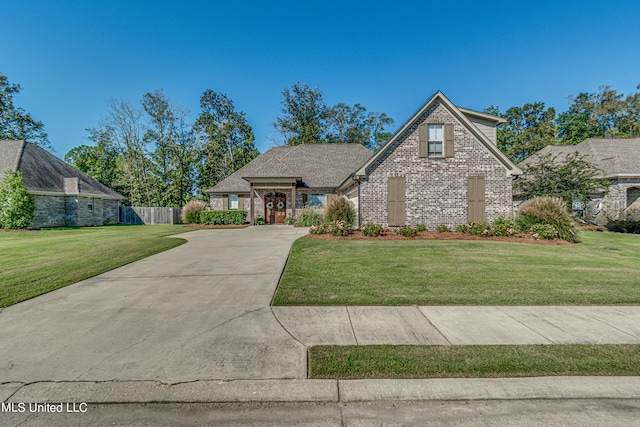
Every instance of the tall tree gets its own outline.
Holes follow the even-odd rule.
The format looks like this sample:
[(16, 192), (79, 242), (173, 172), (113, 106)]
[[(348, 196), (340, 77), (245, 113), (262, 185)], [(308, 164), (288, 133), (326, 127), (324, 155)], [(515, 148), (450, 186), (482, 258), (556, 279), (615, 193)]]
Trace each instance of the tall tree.
[(21, 87), (17, 84), (11, 84), (6, 76), (0, 73), (0, 139), (9, 140), (26, 140), (35, 143), (48, 150), (52, 150), (48, 137), (44, 130), (44, 126), (42, 122), (35, 120), (31, 115), (21, 108), (14, 105), (13, 100), (14, 94), (20, 93)]
[(291, 88), (285, 88), (283, 91), (282, 109), (283, 117), (277, 117), (274, 126), (275, 130), (282, 135), (285, 145), (291, 145), (322, 143), (326, 142), (325, 135), (327, 126), (326, 121), (329, 110), (324, 101), (322, 93), (319, 88), (309, 88), (306, 84), (294, 83)]
[(201, 191), (213, 186), (255, 158), (259, 154), (254, 142), (254, 135), (251, 127), (246, 120), (245, 113), (236, 111), (232, 101), (226, 95), (207, 89), (203, 94), (200, 100), (201, 111), (195, 123), (194, 128), (201, 136), (201, 160), (199, 166), (199, 175), (198, 184)]
[(500, 126), (497, 131), (497, 144), (499, 149), (515, 162), (519, 162), (546, 146), (556, 144), (555, 110), (551, 107), (545, 109), (544, 102), (528, 103), (521, 107), (511, 107), (504, 114), (500, 114), (499, 109), (492, 106), (485, 110), (488, 114), (501, 115), (506, 119), (506, 123)]
[(599, 93), (581, 93), (576, 97), (570, 98), (571, 102), (568, 110), (558, 116), (558, 134), (563, 144), (576, 144), (590, 137), (611, 138), (640, 137), (640, 91), (626, 97), (609, 86), (602, 86)]
[(328, 110), (326, 118), (327, 128), (327, 134), (325, 140), (330, 143), (358, 143), (363, 145), (372, 150), (376, 149), (391, 135), (384, 129), (395, 122), (384, 113), (367, 112), (366, 108), (359, 104), (352, 106), (343, 103), (339, 103)]

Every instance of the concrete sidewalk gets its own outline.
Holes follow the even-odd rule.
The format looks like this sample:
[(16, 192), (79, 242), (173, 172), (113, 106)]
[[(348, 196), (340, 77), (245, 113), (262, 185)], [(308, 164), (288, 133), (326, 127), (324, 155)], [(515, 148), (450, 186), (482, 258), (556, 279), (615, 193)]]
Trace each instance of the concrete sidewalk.
[(640, 344), (640, 306), (403, 306), (391, 307), (375, 306), (297, 307), (278, 306), (271, 309), (283, 328), (305, 346), (329, 344), (345, 345), (398, 344), (428, 345), (567, 344)]

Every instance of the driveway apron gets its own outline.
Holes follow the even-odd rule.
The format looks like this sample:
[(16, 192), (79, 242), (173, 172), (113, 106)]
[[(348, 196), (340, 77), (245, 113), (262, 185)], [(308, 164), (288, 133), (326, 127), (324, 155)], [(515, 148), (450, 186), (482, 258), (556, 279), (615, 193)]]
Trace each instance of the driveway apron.
[(189, 240), (184, 245), (5, 309), (0, 314), (0, 382), (143, 380), (154, 380), (172, 383), (209, 379), (237, 379), (306, 378), (306, 348), (284, 330), (273, 315), (269, 306), (292, 242), (307, 231), (284, 226), (264, 226), (229, 230), (199, 230), (177, 236)]

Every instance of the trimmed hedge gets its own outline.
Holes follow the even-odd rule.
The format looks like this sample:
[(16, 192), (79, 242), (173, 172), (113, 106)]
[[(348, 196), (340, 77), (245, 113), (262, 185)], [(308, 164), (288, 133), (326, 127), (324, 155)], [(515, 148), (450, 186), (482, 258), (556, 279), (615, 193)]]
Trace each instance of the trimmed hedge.
[(216, 225), (235, 224), (240, 225), (245, 223), (247, 211), (243, 210), (208, 210), (200, 212), (200, 220), (201, 224)]

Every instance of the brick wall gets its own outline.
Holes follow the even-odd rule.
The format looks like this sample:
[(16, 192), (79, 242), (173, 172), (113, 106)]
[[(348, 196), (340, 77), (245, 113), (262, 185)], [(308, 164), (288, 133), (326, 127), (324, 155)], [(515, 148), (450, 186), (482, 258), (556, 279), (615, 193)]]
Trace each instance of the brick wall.
[[(486, 184), (485, 199), (486, 220), (492, 221), (500, 217), (507, 218), (512, 217), (512, 177), (508, 176), (505, 167), (473, 136), (469, 130), (454, 118), (444, 106), (436, 103), (419, 118), (417, 122), (398, 138), (393, 147), (389, 147), (381, 157), (370, 167), (368, 176), (361, 182), (360, 209), (362, 223), (370, 222), (379, 223), (388, 226), (387, 205), (387, 182), (389, 177), (406, 177), (406, 223), (412, 226), (422, 222), (431, 230), (444, 223), (451, 227), (467, 222), (467, 177), (477, 175), (484, 175)], [(426, 121), (437, 123), (454, 123), (454, 158), (418, 158), (418, 125)]]
[(56, 196), (34, 195), (35, 210), (34, 213), (34, 220), (30, 226), (42, 228), (51, 227), (76, 226), (97, 226), (105, 224), (105, 222), (114, 223), (118, 223), (118, 201), (100, 199), (94, 197), (93, 210), (88, 210), (88, 202), (89, 198), (76, 196)]

